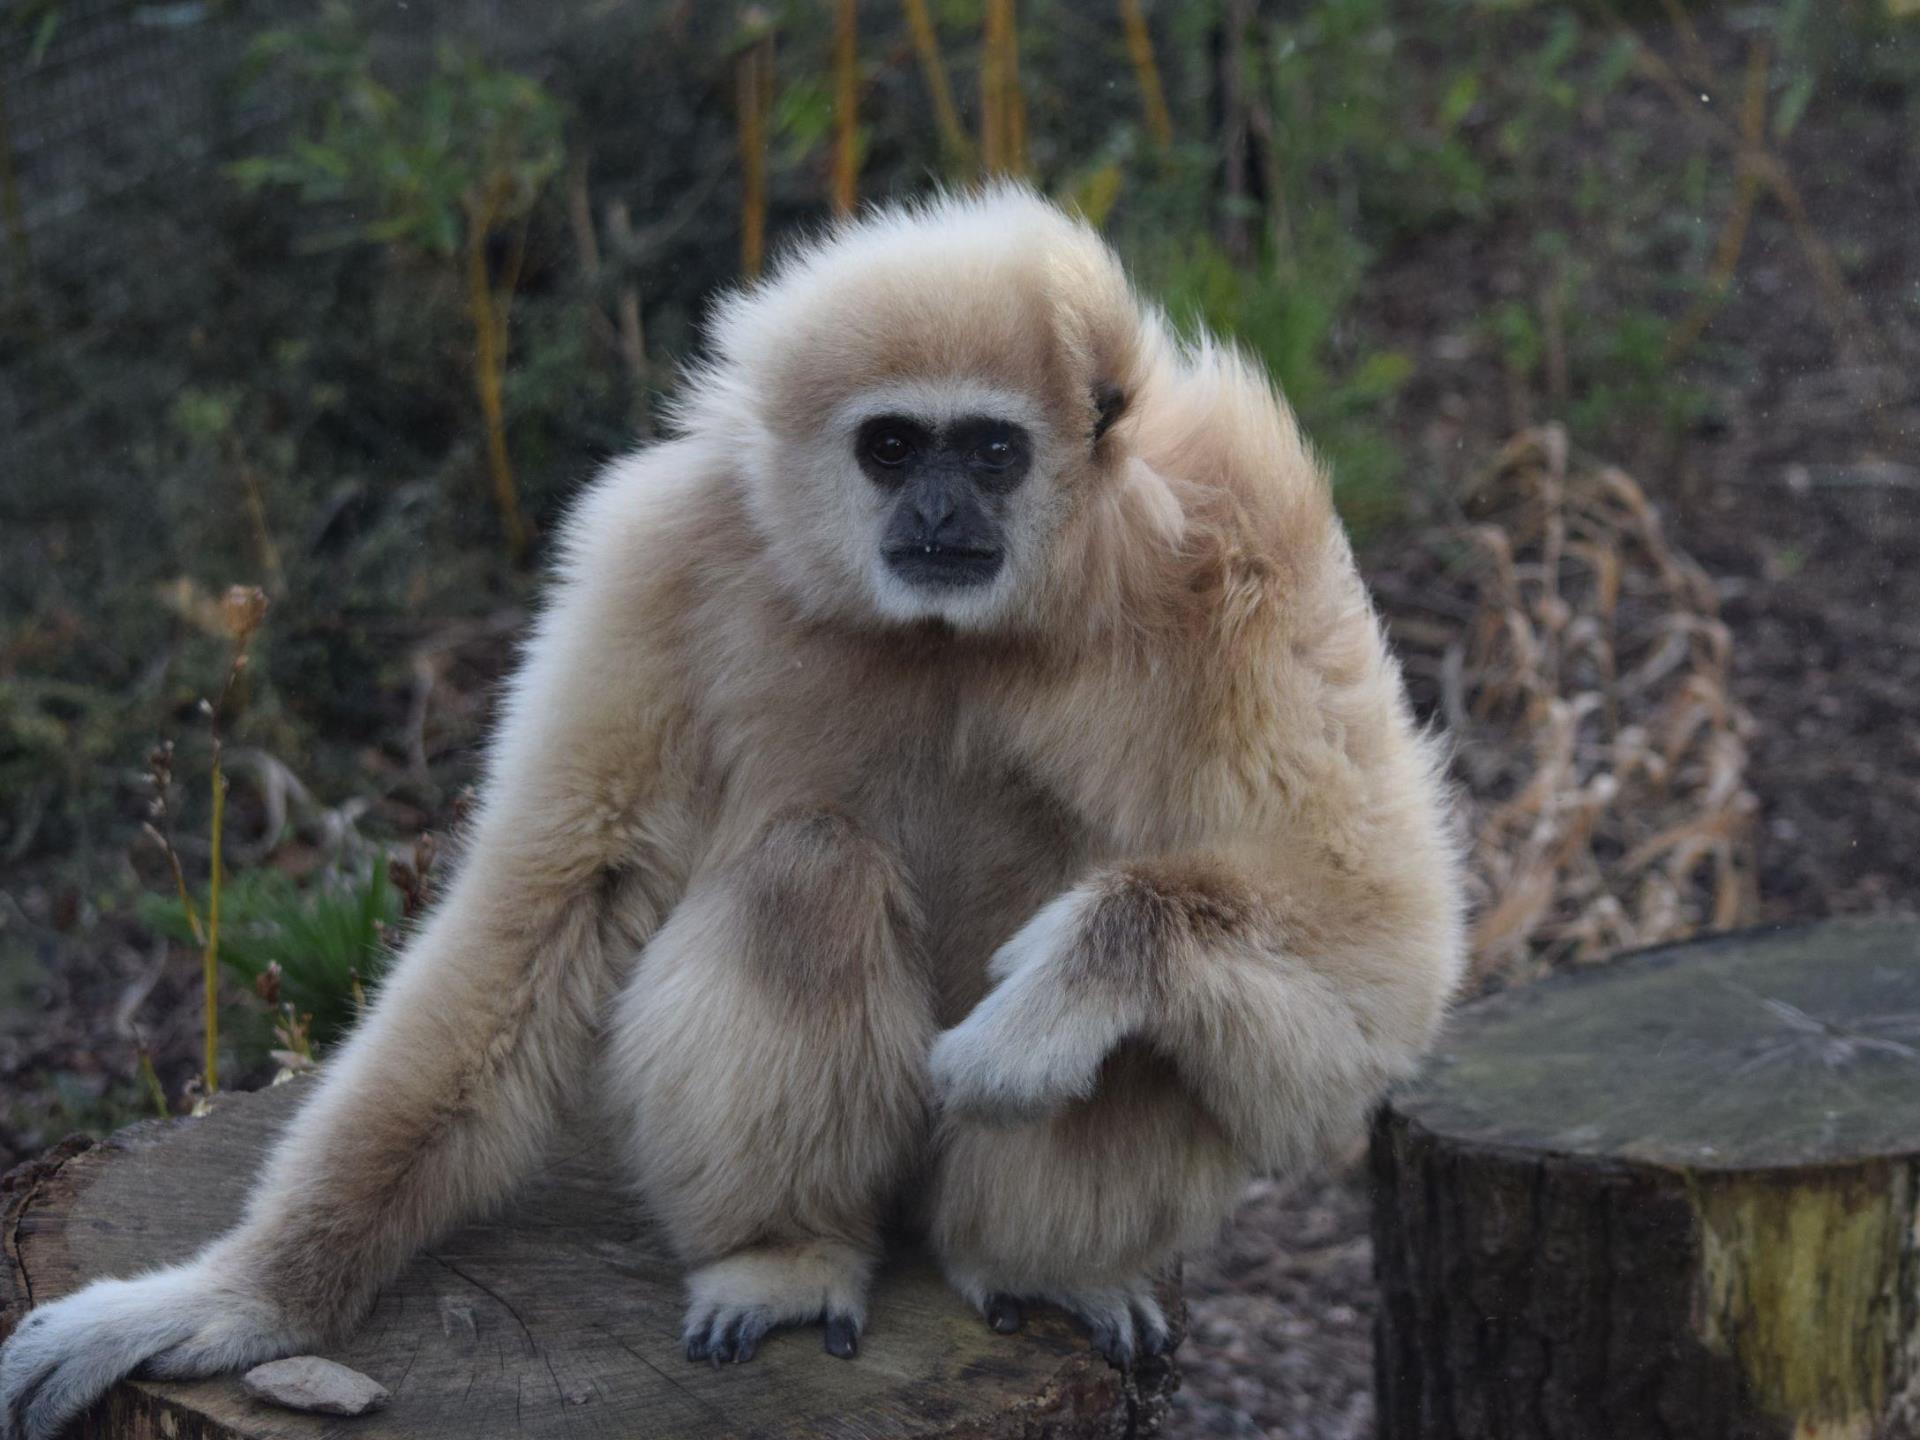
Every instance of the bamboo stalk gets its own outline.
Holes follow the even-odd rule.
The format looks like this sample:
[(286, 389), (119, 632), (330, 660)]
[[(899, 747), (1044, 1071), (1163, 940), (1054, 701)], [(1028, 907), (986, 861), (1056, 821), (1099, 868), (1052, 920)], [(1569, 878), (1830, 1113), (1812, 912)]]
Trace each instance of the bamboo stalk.
[(766, 100), (771, 87), (771, 38), (763, 35), (743, 49), (736, 63), (736, 113), (742, 174), (741, 270), (748, 278), (758, 277), (764, 264), (766, 193)]
[(1141, 90), (1148, 128), (1158, 148), (1164, 151), (1172, 146), (1173, 128), (1151, 36), (1140, 0), (1121, 0), (1120, 5), (1127, 47)]
[(1006, 129), (1010, 172), (1023, 175), (1027, 167), (1027, 131), (1024, 93), (1019, 80), (1019, 55), (1018, 32), (1014, 0), (1004, 0), (1006, 15), (1001, 31), (1001, 43), (1003, 47), (1004, 100), (1007, 113)]
[(1222, 244), (1229, 257), (1243, 265), (1253, 258), (1253, 237), (1248, 215), (1252, 178), (1250, 168), (1250, 118), (1247, 91), (1248, 54), (1247, 33), (1254, 20), (1253, 0), (1227, 0), (1223, 14), (1224, 35), (1220, 53), (1220, 102), (1223, 132), (1221, 140), (1226, 205), (1222, 221)]
[(981, 77), (982, 99), (982, 168), (986, 174), (1020, 174), (1026, 166), (1026, 115), (1018, 77), (1018, 37), (1014, 0), (986, 0)]
[[(629, 370), (633, 391), (635, 423), (641, 433), (649, 433), (651, 426), (648, 368), (638, 289), (631, 282), (622, 284), (616, 297), (616, 330), (619, 348)], [(608, 205), (608, 224), (616, 246), (625, 260), (633, 254), (633, 233), (629, 210), (624, 201), (614, 201)]]
[(497, 181), (481, 205), (469, 211), (466, 256), (467, 307), (476, 342), (475, 383), (484, 421), (489, 472), (496, 507), (506, 535), (510, 557), (516, 565), (524, 559), (527, 547), (527, 530), (520, 511), (516, 485), (506, 441), (503, 398), (504, 347), (500, 330), (501, 320), (487, 272), (486, 242), (497, 207), (500, 186)]
[(4, 76), (0, 76), (0, 223), (4, 224), (17, 298), (23, 307), (32, 267), (30, 250), (12, 143)]
[(939, 46), (938, 36), (925, 0), (903, 0), (903, 7), (920, 67), (930, 95), (937, 129), (950, 163), (964, 164), (971, 149), (970, 142), (959, 115)]
[(1011, 25), (1011, 0), (986, 0), (981, 65), (981, 157), (983, 171), (989, 175), (1004, 173), (1010, 169), (1007, 98), (1009, 83), (1005, 68), (1006, 58), (1005, 32)]
[(852, 215), (856, 201), (858, 76), (857, 71), (857, 0), (835, 0), (834, 75), (835, 79), (834, 126), (835, 133), (832, 200), (834, 211), (841, 216)]

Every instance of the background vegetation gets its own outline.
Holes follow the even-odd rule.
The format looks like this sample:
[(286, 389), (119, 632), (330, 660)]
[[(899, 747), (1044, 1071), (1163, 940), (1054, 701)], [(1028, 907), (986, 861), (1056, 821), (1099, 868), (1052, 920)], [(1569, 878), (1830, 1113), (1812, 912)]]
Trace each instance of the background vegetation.
[[(1658, 18), (1668, 54), (1650, 42), (1645, 13), (1509, 0), (1328, 0), (1266, 12), (1246, 1), (1161, 7), (1030, 4), (1012, 25), (993, 3), (849, 7), (838, 36), (815, 3), (751, 8), (720, 19), (687, 5), (599, 6), (533, 43), (444, 20), (430, 33), (396, 33), (381, 7), (336, 4), (295, 27), (210, 11), (203, 23), (251, 30), (237, 65), (218, 78), (239, 106), (268, 91), (279, 111), (205, 164), (89, 200), (88, 226), (118, 240), (119, 274), (29, 237), (9, 165), (10, 325), (4, 372), (13, 422), (0, 713), (0, 823), (10, 861), (60, 856), (91, 909), (119, 912), (145, 885), (126, 847), (128, 762), (161, 734), (193, 743), (225, 657), (216, 594), (234, 580), (261, 585), (274, 599), (234, 726), (323, 794), (367, 797), (404, 829), (440, 812), (465, 769), (479, 704), (436, 714), (430, 696), (464, 641), (491, 671), (529, 589), (542, 535), (595, 464), (647, 430), (710, 293), (756, 263), (757, 234), (779, 236), (853, 194), (890, 196), (996, 169), (1026, 175), (1106, 227), (1178, 320), (1234, 335), (1264, 358), (1328, 457), (1343, 507), (1364, 538), (1447, 506), (1449, 475), (1413, 473), (1391, 419), (1421, 369), (1380, 278), (1407, 249), (1445, 242), (1454, 358), (1494, 372), (1509, 426), (1552, 415), (1582, 447), (1660, 465), (1717, 421), (1713, 391), (1751, 362), (1713, 334), (1757, 202), (1805, 208), (1776, 154), (1835, 81), (1910, 93), (1915, 50), (1898, 14), (1788, 0), (1727, 14), (1711, 49), (1677, 5)], [(13, 89), (20, 90), (102, 13), (39, 3), (14, 17)], [(1799, 234), (1834, 329), (1865, 320), (1832, 247), (1808, 222)], [(1623, 96), (1670, 107), (1655, 125), (1617, 123)], [(69, 439), (36, 455), (35, 431)]]
[[(1456, 730), (1482, 833), (1483, 962), (1495, 980), (1699, 924), (1897, 902), (1899, 869), (1832, 868), (1809, 838), (1880, 824), (1878, 854), (1913, 854), (1895, 757), (1796, 809), (1784, 779), (1771, 831), (1759, 816), (1800, 722), (1781, 717), (1866, 602), (1898, 607), (1919, 449), (1920, 19), (1909, 0), (1297, 0), (795, 1), (735, 7), (662, 0), (524, 7), (27, 0), (0, 16), (0, 209), (7, 283), (0, 315), (0, 1065), (0, 1157), (190, 1098), (203, 1072), (198, 987), (209, 874), (225, 875), (223, 1076), (254, 1084), (334, 1038), (431, 880), (431, 844), (455, 820), (496, 680), (536, 587), (547, 534), (595, 465), (651, 433), (711, 296), (836, 208), (1017, 173), (1100, 224), (1178, 320), (1232, 335), (1263, 358), (1324, 452), (1426, 710)], [(1831, 714), (1836, 734), (1866, 734), (1910, 695), (1901, 659)], [(269, 606), (239, 647), (228, 586)], [(1830, 576), (1802, 612), (1778, 608), (1802, 574)], [(210, 835), (214, 793), (231, 794), (223, 846)], [(228, 791), (209, 781), (217, 719)], [(1791, 508), (1840, 493), (1848, 509)]]
[[(1322, 450), (1422, 713), (1449, 731), (1473, 836), (1480, 983), (1498, 984), (1700, 927), (1912, 904), (1920, 889), (1920, 629), (1920, 104), (1920, 6), (1906, 0), (817, 0), (731, 6), (669, 0), (391, 6), (370, 0), (16, 0), (0, 18), (0, 1169), (72, 1129), (100, 1130), (307, 1064), (339, 1036), (435, 881), (436, 836), (455, 831), (494, 689), (537, 589), (547, 535), (596, 465), (653, 432), (714, 291), (749, 278), (788, 237), (862, 201), (1015, 173), (1099, 224), (1178, 321), (1230, 334), (1266, 362)], [(1218, 1433), (1366, 1434), (1367, 1298), (1362, 1207), (1341, 1189), (1261, 1196), (1215, 1267), (1193, 1270), (1187, 1423)]]

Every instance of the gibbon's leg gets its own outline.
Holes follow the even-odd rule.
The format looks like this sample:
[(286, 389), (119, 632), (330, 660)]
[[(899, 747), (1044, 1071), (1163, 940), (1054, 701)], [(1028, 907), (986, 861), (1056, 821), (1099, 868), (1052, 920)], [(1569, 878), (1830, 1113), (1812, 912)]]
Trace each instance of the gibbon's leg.
[(609, 1055), (611, 1099), (631, 1118), (630, 1156), (641, 1191), (692, 1271), (685, 1338), (690, 1360), (745, 1361), (774, 1326), (823, 1320), (827, 1351), (847, 1358), (856, 1351), (882, 1213), (923, 1146), (927, 1121), (925, 1058), (935, 1028), (924, 974), (914, 954), (911, 896), (889, 857), (848, 818), (820, 810), (777, 814), (744, 852), (700, 878), (645, 952), (620, 1001)]
[[(1218, 856), (1198, 856), (1106, 870), (1046, 905), (992, 959), (996, 988), (935, 1046), (929, 1066), (948, 1121), (934, 1231), (954, 1282), (992, 1317), (997, 1294), (1047, 1294), (1090, 1316), (1099, 1340), (1103, 1325), (1122, 1328), (1114, 1353), (1130, 1352), (1121, 1297), (1130, 1274), (1153, 1266), (1224, 1218), (1239, 1177), (1298, 1169), (1359, 1130), (1367, 1105), (1422, 1051), (1458, 975), (1460, 916), (1447, 862), (1358, 875), (1368, 905), (1336, 884), (1308, 885), (1304, 859), (1294, 885)], [(1142, 1046), (1165, 1068), (1157, 1091), (1126, 1071)], [(1130, 1105), (1138, 1136), (1114, 1135), (1098, 1116)], [(1034, 1228), (1050, 1199), (1056, 1208), (1043, 1235)], [(1148, 1312), (1137, 1342), (1150, 1344), (1155, 1327)]]
[(595, 1026), (616, 985), (607, 957), (634, 955), (682, 885), (687, 820), (668, 786), (676, 697), (671, 664), (646, 648), (654, 632), (631, 623), (635, 564), (634, 503), (613, 483), (590, 496), (565, 561), (559, 598), (541, 619), (508, 702), (467, 857), (446, 894), (380, 986), (371, 1012), (322, 1068), (317, 1088), (279, 1142), (237, 1228), (189, 1262), (130, 1279), (104, 1279), (31, 1312), (0, 1351), (0, 1437), (49, 1440), (120, 1378), (136, 1370), (177, 1378), (211, 1374), (320, 1344), (357, 1318), (412, 1251), (461, 1219), (499, 1199), (537, 1161), (563, 1093), (589, 1079)]
[(374, 1011), (322, 1071), (320, 1086), (282, 1138), (238, 1228), (190, 1262), (130, 1279), (101, 1280), (28, 1315), (0, 1355), (0, 1434), (43, 1440), (57, 1433), (104, 1390), (133, 1370), (168, 1377), (195, 1377), (244, 1366), (317, 1344), (355, 1320), (410, 1254), (451, 1222), (497, 1200), (537, 1159), (561, 1085), (582, 1072), (597, 998), (605, 989), (593, 908), (544, 905), (482, 855), (467, 869), (378, 996)]
[(1164, 1058), (1126, 1041), (1102, 1062), (1092, 1093), (1046, 1117), (998, 1123), (949, 1114), (940, 1123), (928, 1232), (952, 1285), (1002, 1333), (1020, 1328), (1024, 1300), (1045, 1300), (1075, 1313), (1088, 1327), (1098, 1348), (1117, 1365), (1166, 1350), (1168, 1327), (1153, 1293), (1153, 1280), (1171, 1256), (1213, 1239), (1245, 1184), (1246, 1167)]

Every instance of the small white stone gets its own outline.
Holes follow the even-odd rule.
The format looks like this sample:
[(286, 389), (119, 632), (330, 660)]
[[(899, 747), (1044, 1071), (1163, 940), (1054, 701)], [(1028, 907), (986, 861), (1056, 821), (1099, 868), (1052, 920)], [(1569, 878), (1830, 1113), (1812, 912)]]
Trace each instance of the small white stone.
[(288, 1358), (263, 1364), (246, 1373), (242, 1382), (248, 1392), (259, 1399), (298, 1411), (345, 1416), (361, 1415), (382, 1408), (389, 1398), (389, 1392), (368, 1376), (322, 1357), (308, 1355)]

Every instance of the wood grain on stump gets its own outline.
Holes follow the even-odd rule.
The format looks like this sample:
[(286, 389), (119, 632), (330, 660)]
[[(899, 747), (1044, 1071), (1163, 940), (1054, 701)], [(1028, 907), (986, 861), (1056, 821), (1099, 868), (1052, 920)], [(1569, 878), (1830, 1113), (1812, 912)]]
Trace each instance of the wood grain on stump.
[(1857, 1440), (1920, 1435), (1920, 925), (1890, 921), (1833, 923), (1729, 936), (1660, 949), (1500, 995), (1461, 1011), (1429, 1069), (1382, 1108), (1373, 1133), (1376, 1269), (1382, 1290), (1376, 1363), (1382, 1440), (1786, 1437)]
[[(132, 1381), (119, 1386), (83, 1427), (86, 1434), (119, 1437), (309, 1440), (313, 1437), (695, 1437), (1122, 1437), (1154, 1430), (1177, 1380), (1163, 1362), (1124, 1375), (1109, 1367), (1065, 1317), (1036, 1310), (1021, 1335), (998, 1336), (961, 1303), (925, 1259), (907, 1258), (882, 1269), (858, 1358), (847, 1362), (824, 1354), (817, 1328), (775, 1332), (752, 1363), (719, 1369), (687, 1362), (678, 1337), (684, 1300), (682, 1271), (597, 1157), (601, 1146), (580, 1140), (498, 1221), (467, 1228), (419, 1256), (382, 1296), (368, 1320), (327, 1356), (369, 1375), (393, 1393), (385, 1410), (352, 1420), (295, 1414), (249, 1398), (236, 1376), (191, 1383)], [(0, 1206), (0, 1338), (27, 1310), (101, 1275), (122, 1275), (186, 1257), (234, 1223), (267, 1147), (311, 1082), (302, 1080), (260, 1094), (221, 1096), (201, 1119), (139, 1125), (97, 1145), (67, 1145), (13, 1173)]]

